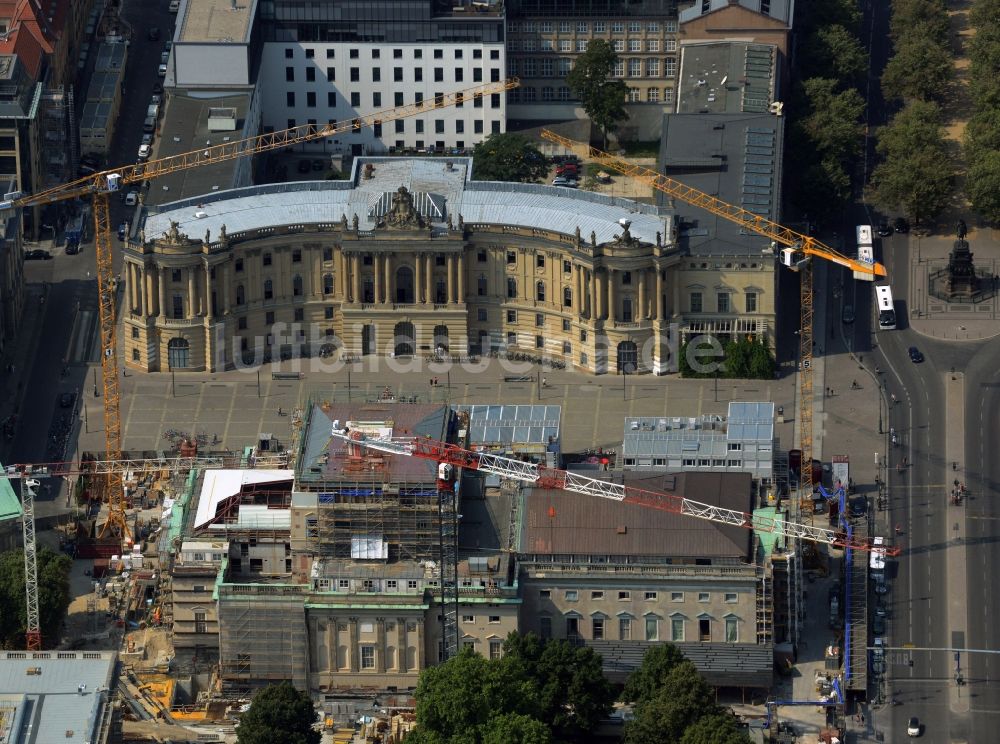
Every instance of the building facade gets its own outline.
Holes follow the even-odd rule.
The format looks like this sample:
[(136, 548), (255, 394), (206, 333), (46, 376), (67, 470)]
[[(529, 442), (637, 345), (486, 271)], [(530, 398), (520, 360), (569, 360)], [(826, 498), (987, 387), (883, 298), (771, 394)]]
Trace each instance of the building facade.
[[(20, 219), (15, 215), (11, 215), (0, 222), (0, 228), (3, 232), (0, 242), (0, 354), (5, 349), (6, 345), (13, 342), (21, 327), (25, 291), (23, 267), (23, 233)], [(7, 191), (13, 191), (16, 187), (14, 183), (8, 183)]]
[[(471, 182), (471, 160), (460, 159), (358, 159), (350, 181), (254, 187), (173, 203), (145, 214), (143, 229), (126, 245), (124, 267), (126, 364), (140, 370), (219, 370), (274, 358), (342, 352), (412, 358), (443, 351), (453, 354), (517, 351), (562, 360), (569, 366), (599, 374), (622, 369), (661, 373), (671, 369), (672, 325), (685, 317), (686, 264), (677, 245), (672, 210), (589, 193), (544, 186)], [(751, 314), (759, 332), (773, 334), (773, 300), (758, 274), (735, 267), (725, 285), (735, 296), (730, 315), (750, 302), (742, 296), (755, 287)], [(700, 262), (691, 266), (715, 284), (723, 267)], [(753, 262), (756, 271), (773, 270), (773, 259)]]
[(608, 42), (619, 58), (612, 75), (628, 86), (628, 117), (616, 132), (619, 138), (633, 140), (659, 139), (663, 113), (673, 110), (678, 59), (678, 21), (677, 0), (642, 0), (625, 4), (613, 2), (570, 2), (554, 4), (537, 0), (514, 0), (508, 4), (508, 75), (520, 77), (522, 85), (508, 94), (508, 119), (524, 123), (586, 118), (580, 103), (573, 95), (566, 83), (566, 77), (591, 40), (599, 39)]

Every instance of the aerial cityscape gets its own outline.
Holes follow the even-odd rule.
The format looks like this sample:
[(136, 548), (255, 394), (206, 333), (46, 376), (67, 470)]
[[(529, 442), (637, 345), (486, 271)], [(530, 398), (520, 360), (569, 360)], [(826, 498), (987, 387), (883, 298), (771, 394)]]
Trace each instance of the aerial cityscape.
[(995, 742), (1000, 705), (999, 585), (991, 577), (1000, 560), (1000, 342), (1000, 78), (1000, 0), (0, 0), (0, 179), (0, 744), (144, 744), (750, 744), (808, 742)]

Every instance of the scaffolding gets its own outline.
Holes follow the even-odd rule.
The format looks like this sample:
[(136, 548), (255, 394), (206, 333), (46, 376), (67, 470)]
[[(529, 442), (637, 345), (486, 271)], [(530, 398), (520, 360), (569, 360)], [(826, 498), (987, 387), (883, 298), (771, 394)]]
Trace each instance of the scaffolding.
[(73, 112), (72, 93), (61, 87), (46, 89), (41, 98), (40, 142), (43, 153), (43, 188), (48, 189), (65, 183), (74, 177), (78, 166), (76, 142), (70, 137), (71, 117)]
[[(846, 604), (845, 609), (845, 673), (847, 690), (864, 692), (867, 688), (867, 665), (868, 601), (867, 576), (869, 553), (848, 549), (845, 553)], [(859, 525), (859, 529), (864, 529), (864, 525)]]

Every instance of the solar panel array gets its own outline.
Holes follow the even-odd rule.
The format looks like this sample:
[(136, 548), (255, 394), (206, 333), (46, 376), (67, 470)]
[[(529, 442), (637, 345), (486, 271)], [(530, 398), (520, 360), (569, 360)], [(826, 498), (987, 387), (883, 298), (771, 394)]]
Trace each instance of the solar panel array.
[(558, 440), (561, 410), (561, 406), (553, 405), (473, 405), (457, 407), (459, 411), (469, 412), (469, 442), (474, 445), (539, 444), (547, 444), (551, 440)]
[(731, 441), (752, 442), (772, 442), (774, 437), (774, 421), (775, 405), (770, 402), (731, 402), (729, 406), (728, 417), (727, 440)]

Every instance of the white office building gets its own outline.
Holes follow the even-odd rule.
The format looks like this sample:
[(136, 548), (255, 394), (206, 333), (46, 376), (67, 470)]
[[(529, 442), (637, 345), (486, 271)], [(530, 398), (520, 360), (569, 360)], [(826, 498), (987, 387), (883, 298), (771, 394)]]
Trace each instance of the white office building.
[[(433, 97), (501, 80), (506, 74), (503, 4), (479, 1), (462, 4), (464, 0), (362, 0), (352, 3), (335, 1), (304, 3), (291, 0), (275, 0), (260, 5), (259, 18), (263, 42), (259, 79), (263, 100), (263, 126), (274, 131), (302, 124), (338, 122), (408, 104), (430, 101)], [(369, 127), (310, 145), (311, 150), (357, 154), (470, 148), (491, 133), (504, 132), (506, 96), (497, 94), (468, 101), (459, 107), (435, 109), (428, 105), (426, 113)]]

